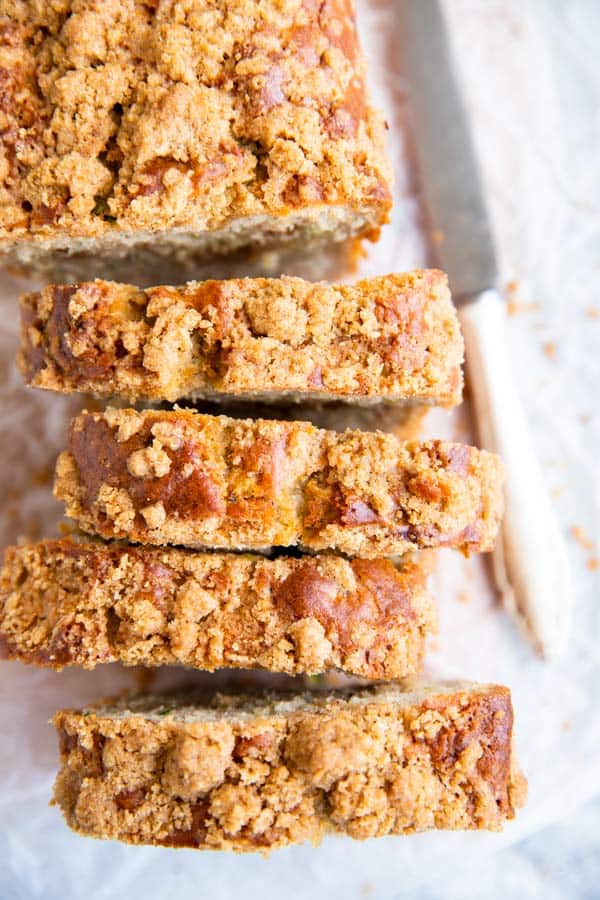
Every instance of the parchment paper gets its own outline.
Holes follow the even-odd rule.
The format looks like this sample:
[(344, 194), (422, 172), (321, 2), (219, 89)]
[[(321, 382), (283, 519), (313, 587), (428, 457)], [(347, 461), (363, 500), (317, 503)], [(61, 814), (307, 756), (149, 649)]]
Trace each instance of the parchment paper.
[[(449, 0), (447, 7), (473, 117), (502, 258), (503, 279), (511, 309), (510, 334), (514, 366), (567, 541), (572, 565), (575, 602), (574, 628), (567, 657), (551, 667), (540, 662), (518, 636), (496, 600), (484, 561), (443, 552), (431, 583), (440, 607), (440, 633), (431, 643), (427, 667), (432, 675), (504, 682), (514, 690), (518, 755), (531, 784), (529, 804), (502, 834), (430, 834), (357, 843), (329, 837), (320, 848), (302, 847), (279, 851), (269, 858), (130, 847), (76, 837), (68, 831), (58, 810), (47, 807), (57, 763), (55, 735), (47, 720), (58, 707), (79, 705), (139, 681), (139, 674), (112, 665), (92, 672), (45, 673), (13, 663), (1, 663), (0, 820), (0, 898), (32, 898), (214, 898), (423, 897), (558, 896), (544, 880), (560, 850), (531, 843), (531, 866), (508, 849), (600, 795), (600, 719), (596, 694), (600, 667), (600, 622), (598, 596), (600, 317), (598, 237), (600, 233), (598, 142), (600, 98), (599, 54), (600, 8), (593, 0), (497, 0)], [(64, 440), (66, 421), (79, 402), (25, 389), (12, 363), (17, 345), (17, 293), (29, 285), (4, 275), (0, 281), (0, 441), (0, 542), (55, 534), (62, 511), (50, 492), (52, 464)], [(359, 0), (359, 14), (375, 102), (384, 109), (390, 126), (389, 147), (396, 173), (396, 205), (393, 221), (360, 264), (358, 275), (377, 274), (424, 264), (427, 258), (415, 179), (405, 137), (408, 92), (395, 55), (393, 2)], [(458, 415), (433, 412), (425, 424), (429, 434), (470, 440), (467, 408)], [(588, 811), (582, 821), (591, 833), (598, 820)], [(177, 678), (177, 671), (159, 675), (159, 681)], [(599, 847), (590, 834), (587, 848)]]

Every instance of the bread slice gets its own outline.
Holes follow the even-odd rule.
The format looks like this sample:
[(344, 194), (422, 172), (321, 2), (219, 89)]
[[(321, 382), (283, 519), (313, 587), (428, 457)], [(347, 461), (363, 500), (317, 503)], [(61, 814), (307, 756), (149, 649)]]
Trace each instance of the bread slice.
[(290, 844), (319, 841), (325, 832), (338, 832), (358, 839), (434, 829), (500, 829), (524, 800), (526, 782), (519, 771), (512, 746), (513, 714), (509, 689), (500, 686), (455, 683), (422, 686), (385, 685), (342, 692), (275, 696), (145, 697), (81, 711), (61, 711), (53, 718), (60, 737), (62, 766), (55, 785), (54, 801), (60, 806), (70, 827), (82, 834), (140, 844), (263, 852)]
[(195, 282), (179, 287), (160, 286), (143, 290), (128, 285), (102, 281), (49, 286), (21, 298), (22, 330), (21, 368), (29, 385), (64, 392), (83, 391), (99, 397), (121, 397), (130, 402), (223, 399), (287, 402), (344, 400), (367, 405), (380, 402), (453, 407), (461, 401), (463, 346), (458, 320), (444, 274), (433, 269), (373, 278), (351, 285), (331, 285), (287, 277)]
[(84, 413), (73, 419), (67, 450), (58, 459), (54, 494), (66, 502), (66, 512), (87, 532), (144, 543), (232, 549), (267, 549), (273, 546), (298, 546), (312, 551), (327, 550), (367, 557), (398, 555), (419, 547), (450, 546), (466, 551), (492, 549), (502, 509), (500, 460), (494, 455), (465, 445), (433, 441), (401, 443), (391, 434), (347, 431), (343, 433), (320, 430), (307, 423), (231, 419), (197, 414), (186, 410), (137, 412), (125, 409), (109, 409), (104, 412)]
[(69, 0), (56, 4), (6, 0), (2, 3), (3, 135), (2, 184), (0, 188), (0, 255), (8, 265), (44, 274), (61, 272), (66, 281), (90, 272), (122, 273), (127, 264), (141, 260), (146, 268), (174, 256), (181, 265), (191, 257), (227, 253), (240, 247), (341, 240), (354, 235), (375, 235), (391, 209), (390, 168), (383, 151), (383, 120), (370, 108), (365, 88), (363, 58), (358, 44), (353, 0), (327, 0), (323, 3), (238, 0), (163, 0), (159, 2), (108, 0), (92, 5)]
[(156, 666), (177, 663), (209, 671), (219, 668), (261, 668), (289, 674), (318, 674), (334, 667), (363, 678), (398, 678), (420, 671), (426, 635), (436, 626), (433, 604), (426, 591), (423, 567), (412, 560), (399, 567), (384, 559), (350, 561), (335, 555), (266, 558), (256, 555), (209, 553), (82, 541), (70, 538), (8, 548), (0, 578), (0, 647), (3, 656), (58, 669), (74, 664), (89, 668), (116, 661), (130, 665)]

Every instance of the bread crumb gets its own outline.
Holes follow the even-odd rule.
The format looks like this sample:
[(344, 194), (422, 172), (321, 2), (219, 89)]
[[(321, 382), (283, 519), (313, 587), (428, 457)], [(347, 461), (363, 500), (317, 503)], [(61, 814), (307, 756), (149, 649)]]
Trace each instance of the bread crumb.
[(600, 310), (596, 307), (592, 306), (588, 306), (585, 310), (586, 316), (593, 319), (600, 319)]
[(291, 625), (289, 629), (289, 633), (294, 645), (296, 653), (299, 658), (304, 659), (309, 670), (317, 672), (326, 667), (327, 660), (332, 656), (332, 645), (326, 636), (324, 626), (314, 619), (306, 618)]
[(458, 593), (457, 599), (461, 605), (468, 605), (471, 601), (471, 596), (468, 590), (464, 590)]
[(577, 525), (573, 525), (571, 528), (571, 534), (583, 549), (589, 550), (593, 550), (595, 545), (593, 541), (589, 537), (581, 526)]
[(166, 520), (166, 512), (162, 502), (158, 501), (157, 503), (149, 505), (141, 509), (140, 512), (145, 520), (148, 527), (152, 529), (161, 527)]
[(557, 355), (557, 350), (556, 345), (553, 341), (548, 341), (543, 344), (543, 351), (546, 356), (551, 360), (555, 360)]
[(533, 312), (540, 309), (539, 303), (531, 302), (525, 302), (518, 297), (521, 292), (521, 287), (520, 282), (514, 280), (507, 282), (504, 288), (504, 294), (507, 300), (507, 314), (511, 316), (526, 312)]
[(508, 300), (507, 305), (507, 311), (509, 316), (513, 316), (522, 313), (539, 311), (540, 305), (534, 302), (528, 303), (515, 300)]
[(171, 460), (169, 456), (162, 448), (161, 442), (155, 439), (150, 447), (142, 448), (133, 452), (129, 457), (127, 461), (127, 467), (129, 472), (133, 477), (140, 478), (161, 478), (165, 476), (170, 472)]
[(590, 557), (586, 563), (586, 567), (591, 571), (597, 571), (600, 567), (600, 563), (597, 557)]

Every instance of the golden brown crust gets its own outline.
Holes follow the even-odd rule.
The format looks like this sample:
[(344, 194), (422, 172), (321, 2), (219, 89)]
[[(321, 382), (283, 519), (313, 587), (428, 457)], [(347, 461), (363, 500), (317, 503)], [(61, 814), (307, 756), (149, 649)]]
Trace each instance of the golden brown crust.
[(492, 549), (502, 508), (500, 459), (493, 455), (464, 445), (432, 441), (401, 443), (391, 434), (346, 431), (342, 433), (320, 430), (307, 423), (230, 419), (182, 410), (140, 412), (110, 409), (103, 413), (83, 413), (72, 422), (68, 448), (58, 459), (55, 486), (56, 496), (66, 502), (67, 513), (87, 532), (148, 543), (231, 549), (255, 549), (299, 545), (311, 551), (330, 550), (365, 557), (399, 555), (416, 547), (449, 546), (466, 551)]
[(50, 286), (21, 298), (22, 330), (21, 368), (29, 385), (65, 392), (86, 391), (102, 397), (123, 396), (131, 402), (223, 397), (282, 400), (338, 400), (428, 403), (450, 407), (461, 401), (463, 346), (458, 321), (443, 272), (422, 270), (364, 280), (355, 285), (313, 284), (298, 278), (261, 279), (193, 282), (181, 287), (155, 287), (143, 291), (132, 286), (102, 281)]
[(351, 561), (331, 555), (305, 558), (246, 556), (81, 541), (68, 538), (9, 548), (0, 575), (0, 647), (4, 656), (57, 669), (73, 664), (93, 668), (98, 664), (119, 661), (128, 665), (154, 666), (177, 663), (202, 669), (259, 667), (278, 672), (317, 674), (334, 667), (364, 678), (396, 678), (419, 672), (426, 636), (435, 625), (434, 607), (425, 589), (425, 574), (418, 564), (408, 561), (399, 567), (384, 559)]
[(217, 697), (194, 706), (165, 696), (106, 708), (59, 712), (53, 720), (60, 736), (62, 764), (55, 786), (55, 802), (61, 806), (70, 827), (83, 834), (133, 843), (263, 852), (290, 844), (319, 840), (325, 831), (337, 831), (357, 839), (432, 829), (500, 829), (522, 797), (524, 783), (512, 751), (512, 709), (509, 690), (500, 686), (440, 685), (405, 692), (391, 685), (345, 693), (260, 699)]
[(163, 232), (219, 232), (238, 222), (292, 217), (300, 211), (355, 210), (355, 229), (364, 233), (386, 221), (390, 205), (389, 168), (383, 152), (383, 124), (366, 102), (363, 62), (358, 45), (352, 0), (284, 0), (210, 2), (206, 0), (162, 0), (158, 3), (135, 0), (62, 0), (53, 4), (22, 0), (4, 0), (0, 14), (0, 241), (5, 251), (24, 242), (57, 247), (56, 239), (97, 239), (108, 247), (120, 236), (145, 235), (150, 242)]

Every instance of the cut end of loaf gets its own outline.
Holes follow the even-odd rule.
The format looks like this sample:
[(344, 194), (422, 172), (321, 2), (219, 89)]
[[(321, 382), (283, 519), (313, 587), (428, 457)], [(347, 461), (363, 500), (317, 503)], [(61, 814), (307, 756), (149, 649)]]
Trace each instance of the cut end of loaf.
[(61, 269), (68, 279), (93, 272), (109, 276), (136, 257), (141, 264), (170, 257), (179, 263), (249, 247), (267, 247), (325, 237), (330, 241), (374, 233), (387, 219), (391, 203), (391, 170), (384, 151), (384, 125), (369, 104), (352, 0), (332, 3), (296, 3), (192, 0), (175, 16), (173, 4), (106, 1), (91, 9), (67, 0), (59, 12), (50, 4), (24, 4), (16, 0), (5, 0), (3, 10), (10, 23), (4, 50), (7, 75), (4, 89), (6, 164), (0, 196), (0, 239), (6, 263), (46, 275)]

